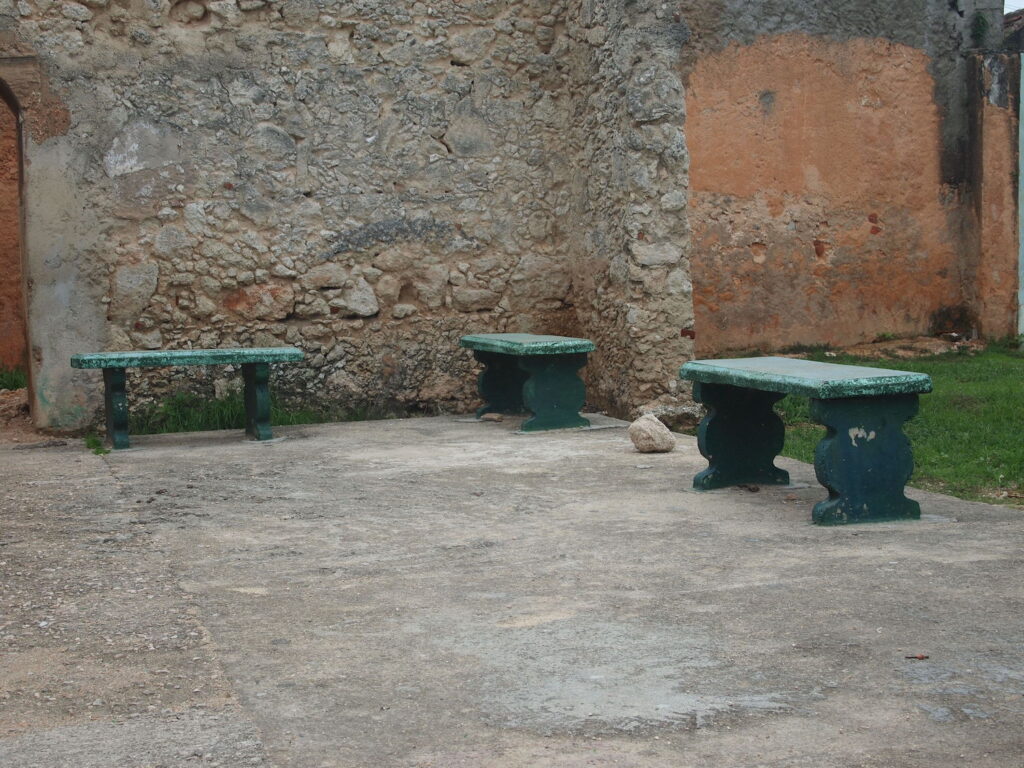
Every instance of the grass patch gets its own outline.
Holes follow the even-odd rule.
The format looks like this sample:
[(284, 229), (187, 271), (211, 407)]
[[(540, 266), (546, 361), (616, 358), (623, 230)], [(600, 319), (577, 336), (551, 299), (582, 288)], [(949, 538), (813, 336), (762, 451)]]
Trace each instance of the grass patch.
[(85, 436), (84, 440), (86, 448), (97, 455), (104, 455), (110, 453), (110, 449), (106, 448), (102, 439), (98, 435), (91, 433)]
[[(245, 429), (245, 408), (241, 393), (223, 398), (213, 399), (181, 391), (157, 403), (133, 408), (129, 416), (129, 433), (134, 434), (147, 434), (235, 429)], [(395, 418), (404, 415), (399, 409), (387, 406), (359, 408), (288, 408), (272, 396), (271, 409), (271, 423), (274, 427), (318, 423)]]
[(0, 390), (10, 390), (21, 389), (27, 387), (27, 373), (21, 369), (16, 369), (0, 368)]
[[(905, 425), (913, 446), (915, 470), (911, 485), (968, 499), (990, 501), (1001, 499), (1020, 504), (1024, 496), (1024, 388), (1020, 383), (1024, 373), (1024, 355), (1012, 345), (992, 345), (978, 354), (949, 354), (910, 359), (869, 360), (841, 355), (834, 357), (815, 351), (808, 359), (853, 365), (872, 366), (925, 373), (933, 378), (934, 392), (920, 397), (920, 414)], [(788, 427), (783, 455), (804, 461), (813, 461), (813, 449), (824, 434), (824, 428), (810, 422), (808, 399), (789, 395), (775, 406)]]

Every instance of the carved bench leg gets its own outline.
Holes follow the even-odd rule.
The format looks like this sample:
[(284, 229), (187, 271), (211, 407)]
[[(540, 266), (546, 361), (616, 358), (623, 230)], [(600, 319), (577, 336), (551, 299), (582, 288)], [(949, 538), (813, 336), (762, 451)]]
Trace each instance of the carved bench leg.
[(541, 355), (518, 358), (518, 365), (530, 375), (522, 389), (523, 402), (532, 415), (521, 426), (522, 431), (536, 431), (590, 426), (590, 422), (578, 414), (585, 401), (585, 386), (577, 372), (587, 363), (587, 353), (560, 355)]
[(815, 450), (815, 469), (818, 480), (829, 492), (829, 499), (819, 503), (813, 508), (813, 522), (824, 525), (900, 519), (920, 519), (920, 504), (904, 496), (904, 488), (913, 471), (913, 459), (909, 441), (902, 430), (903, 424), (918, 412), (918, 396), (912, 394), (881, 397), (848, 398), (828, 400), (811, 399), (811, 416), (817, 422), (827, 427), (827, 433)]
[(107, 436), (113, 449), (124, 449), (130, 446), (128, 426), (128, 409), (126, 387), (126, 372), (124, 368), (103, 368), (105, 409)]
[(478, 378), (478, 391), (485, 404), (476, 410), (477, 418), (487, 413), (516, 414), (524, 412), (523, 393), (523, 386), (529, 374), (519, 368), (515, 357), (503, 354), (474, 350), (474, 357), (486, 366)]
[(768, 484), (789, 484), (789, 473), (774, 466), (774, 460), (784, 444), (785, 432), (783, 423), (772, 407), (785, 394), (725, 385), (694, 383), (693, 394), (695, 400), (707, 406), (708, 412), (698, 427), (698, 446), (701, 453), (709, 462), (709, 468), (695, 476), (693, 484), (697, 490), (708, 490), (745, 483)]
[(270, 419), (269, 364), (265, 363), (248, 363), (242, 365), (242, 370), (244, 382), (244, 398), (246, 414), (246, 434), (254, 440), (268, 440), (272, 438)]

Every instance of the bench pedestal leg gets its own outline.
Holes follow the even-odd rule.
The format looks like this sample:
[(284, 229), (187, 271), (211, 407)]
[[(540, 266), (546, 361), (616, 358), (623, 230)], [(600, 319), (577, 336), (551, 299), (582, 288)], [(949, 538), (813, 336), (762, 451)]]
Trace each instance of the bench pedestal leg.
[(590, 422), (578, 414), (585, 402), (585, 385), (578, 375), (578, 370), (585, 366), (587, 359), (587, 353), (559, 355), (541, 355), (518, 358), (519, 367), (530, 376), (522, 388), (523, 403), (533, 415), (521, 425), (522, 431), (536, 431), (590, 426)]
[(114, 450), (128, 448), (130, 444), (128, 428), (128, 409), (126, 387), (126, 372), (124, 368), (103, 368), (105, 409), (107, 436)]
[(477, 409), (475, 414), (477, 418), (487, 413), (515, 414), (524, 413), (523, 386), (529, 374), (519, 368), (515, 357), (503, 354), (474, 350), (474, 357), (486, 367), (478, 376), (478, 391), (485, 404)]
[(789, 473), (774, 466), (774, 460), (784, 444), (785, 432), (784, 424), (772, 407), (784, 394), (719, 384), (698, 383), (693, 386), (693, 398), (709, 408), (698, 429), (698, 446), (701, 453), (709, 462), (709, 468), (695, 476), (693, 484), (697, 490), (708, 490), (740, 484), (789, 484)]
[(242, 370), (244, 382), (244, 398), (246, 414), (246, 432), (249, 437), (256, 440), (268, 440), (272, 438), (270, 419), (269, 364), (263, 363), (242, 364)]
[(913, 459), (909, 441), (902, 431), (903, 424), (918, 412), (918, 396), (912, 394), (881, 397), (848, 398), (825, 400), (811, 399), (811, 416), (817, 422), (827, 427), (827, 433), (815, 450), (815, 469), (818, 480), (829, 492), (829, 499), (819, 503), (813, 508), (813, 522), (828, 525), (872, 521), (920, 518), (920, 504), (904, 496), (904, 487), (913, 471)]

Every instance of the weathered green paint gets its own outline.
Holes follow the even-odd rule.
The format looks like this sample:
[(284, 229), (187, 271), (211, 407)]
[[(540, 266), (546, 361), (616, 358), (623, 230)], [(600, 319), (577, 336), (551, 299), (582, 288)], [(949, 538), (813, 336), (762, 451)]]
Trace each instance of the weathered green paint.
[(247, 348), (141, 351), (77, 354), (71, 357), (71, 367), (83, 369), (103, 369), (106, 419), (108, 439), (114, 449), (128, 448), (130, 444), (128, 428), (128, 407), (125, 369), (129, 367), (161, 367), (195, 365), (241, 364), (244, 383), (244, 398), (246, 414), (246, 434), (256, 440), (271, 440), (269, 374), (271, 363), (298, 361), (304, 356), (300, 349), (289, 347), (274, 348)]
[(788, 483), (788, 473), (773, 466), (773, 460), (784, 444), (784, 427), (771, 405), (788, 393), (810, 396), (812, 419), (827, 427), (827, 433), (815, 450), (815, 469), (818, 480), (829, 492), (829, 498), (815, 506), (811, 517), (816, 524), (828, 525), (921, 517), (919, 504), (905, 497), (904, 488), (914, 469), (911, 448), (901, 426), (918, 411), (918, 394), (932, 391), (931, 378), (923, 374), (774, 357), (689, 362), (681, 369), (681, 376), (694, 381), (694, 398), (710, 408), (697, 433), (700, 451), (709, 461), (709, 468), (694, 477), (694, 488), (705, 490), (743, 483)]
[(590, 340), (555, 336), (539, 336), (527, 334), (480, 334), (461, 337), (460, 346), (473, 350), (474, 357), (486, 366), (478, 379), (478, 390), (485, 403), (476, 412), (478, 417), (491, 412), (514, 414), (528, 410), (533, 415), (522, 423), (522, 431), (537, 431), (588, 426), (590, 422), (578, 414), (585, 401), (585, 387), (577, 372), (586, 364), (588, 352), (595, 348)]
[(578, 375), (578, 371), (587, 364), (587, 353), (560, 355), (548, 355), (518, 358), (520, 367), (529, 373), (529, 377), (522, 389), (524, 404), (533, 415), (522, 424), (521, 429), (526, 432), (589, 426), (590, 421), (578, 414), (585, 402), (585, 385)]
[(105, 368), (103, 372), (105, 409), (106, 417), (107, 439), (116, 450), (130, 447), (128, 427), (128, 409), (126, 387), (126, 372), (124, 368)]
[(523, 387), (530, 374), (520, 368), (516, 357), (497, 353), (474, 350), (474, 357), (486, 367), (478, 376), (478, 390), (485, 403), (476, 410), (477, 419), (487, 413), (518, 414), (525, 412), (523, 397)]
[(292, 362), (302, 360), (303, 352), (295, 347), (273, 347), (271, 348), (244, 348), (138, 351), (80, 354), (71, 356), (71, 367), (82, 369), (152, 367), (162, 367), (186, 365), (205, 365)]
[(685, 364), (680, 371), (681, 378), (707, 383), (723, 384), (823, 399), (928, 393), (932, 390), (931, 378), (925, 374), (875, 368), (842, 365), (779, 357), (760, 357), (735, 359), (692, 361)]
[(912, 475), (913, 461), (910, 443), (902, 430), (903, 424), (918, 413), (918, 395), (908, 395), (823, 400), (811, 399), (811, 418), (827, 427), (827, 434), (815, 449), (815, 470), (818, 481), (829, 490), (829, 499), (814, 506), (812, 517), (815, 523), (830, 525), (860, 522), (920, 518), (920, 504), (904, 496), (904, 487)]
[(244, 384), (244, 399), (246, 415), (246, 434), (256, 440), (268, 440), (272, 438), (272, 432), (270, 422), (270, 400), (269, 381), (270, 367), (268, 363), (247, 363), (242, 365), (242, 369)]
[(484, 334), (468, 335), (461, 338), (460, 346), (474, 350), (517, 356), (556, 355), (592, 352), (596, 349), (594, 343), (586, 339), (560, 336), (509, 333), (507, 334)]
[(785, 429), (783, 422), (773, 409), (773, 404), (784, 397), (783, 393), (767, 392), (729, 385), (696, 383), (693, 390), (694, 399), (707, 407), (708, 411), (698, 427), (698, 449), (709, 462), (709, 467), (694, 478), (693, 485), (697, 490), (708, 490), (745, 483), (754, 484), (789, 484), (789, 473), (774, 466), (774, 460), (784, 445)]

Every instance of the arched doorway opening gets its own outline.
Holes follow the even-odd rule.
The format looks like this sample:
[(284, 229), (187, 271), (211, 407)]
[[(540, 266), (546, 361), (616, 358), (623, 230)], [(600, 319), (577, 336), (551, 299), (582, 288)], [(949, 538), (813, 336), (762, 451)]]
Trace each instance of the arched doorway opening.
[(28, 340), (22, 248), (22, 164), (20, 112), (16, 99), (7, 84), (0, 80), (0, 377), (0, 385), (26, 380), (28, 369)]

